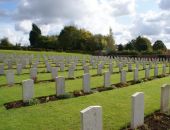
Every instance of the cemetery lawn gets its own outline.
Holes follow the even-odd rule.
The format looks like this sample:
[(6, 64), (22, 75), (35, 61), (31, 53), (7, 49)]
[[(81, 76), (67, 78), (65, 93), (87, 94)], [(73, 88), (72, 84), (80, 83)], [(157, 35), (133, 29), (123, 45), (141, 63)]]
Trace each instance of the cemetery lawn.
[[(3, 105), (5, 103), (8, 101), (12, 101), (17, 99), (21, 99), (20, 95), (15, 96), (17, 92), (22, 90), (21, 88), (16, 86), (12, 88), (9, 87), (7, 88), (4, 87), (0, 88), (0, 129), (5, 130), (80, 130), (80, 111), (91, 105), (98, 105), (102, 106), (103, 112), (103, 124), (104, 130), (117, 130), (126, 125), (130, 122), (131, 108), (131, 95), (137, 92), (144, 92), (145, 98), (145, 115), (152, 113), (160, 108), (160, 87), (166, 83), (170, 84), (169, 77), (164, 77), (166, 78), (158, 79), (154, 80), (143, 83), (138, 84), (124, 88), (116, 89), (104, 92), (98, 93), (100, 92), (94, 94), (82, 97), (68, 99), (50, 102), (27, 107), (20, 108), (8, 110), (5, 109)], [(54, 94), (53, 88), (51, 88), (53, 93)], [(47, 92), (42, 92), (43, 95)], [(96, 80), (91, 82), (97, 82)], [(10, 93), (10, 88), (12, 90)], [(37, 88), (41, 89), (40, 87)], [(48, 87), (50, 86), (45, 86)]]

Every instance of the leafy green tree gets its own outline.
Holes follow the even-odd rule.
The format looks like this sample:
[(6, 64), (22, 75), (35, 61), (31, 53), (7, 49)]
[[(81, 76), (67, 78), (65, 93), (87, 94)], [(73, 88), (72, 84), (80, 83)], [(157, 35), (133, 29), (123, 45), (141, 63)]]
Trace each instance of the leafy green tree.
[(118, 51), (123, 51), (124, 50), (124, 46), (121, 44), (119, 44), (118, 47)]
[(91, 51), (102, 50), (106, 48), (107, 48), (107, 37), (100, 34), (96, 34), (95, 36), (94, 34), (91, 40), (90, 49)]
[(41, 31), (37, 25), (33, 23), (32, 25), (32, 29), (29, 35), (29, 40), (32, 47), (40, 47), (42, 46), (38, 44), (40, 40), (41, 35)]
[(58, 38), (60, 45), (63, 49), (64, 50), (71, 50), (77, 47), (78, 48), (79, 48), (77, 44), (79, 44), (76, 42), (78, 42), (80, 38), (79, 35), (79, 30), (74, 26), (65, 26), (60, 33)]
[(79, 46), (75, 49), (82, 50), (86, 50), (84, 51), (88, 50), (91, 50), (92, 47), (91, 42), (93, 40), (91, 40), (93, 36), (92, 33), (84, 29), (80, 29), (79, 32), (78, 36), (79, 34), (79, 40), (77, 42), (77, 46)]
[(136, 41), (134, 45), (136, 50), (140, 52), (141, 51), (152, 51), (151, 41), (148, 39), (144, 37), (138, 36), (136, 39)]
[(6, 38), (2, 38), (0, 41), (0, 47), (13, 47), (14, 45), (9, 42), (8, 38), (4, 37)]
[(135, 46), (136, 40), (134, 39), (132, 40), (125, 45), (124, 49), (127, 50), (135, 50)]
[(156, 51), (166, 51), (167, 49), (165, 45), (161, 40), (159, 40), (155, 41), (155, 43), (153, 45), (153, 50)]

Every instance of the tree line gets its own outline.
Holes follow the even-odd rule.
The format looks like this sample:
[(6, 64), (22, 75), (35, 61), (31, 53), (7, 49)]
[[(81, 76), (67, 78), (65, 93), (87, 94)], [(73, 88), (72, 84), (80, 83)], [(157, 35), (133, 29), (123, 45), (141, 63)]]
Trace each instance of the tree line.
[(150, 40), (148, 38), (139, 36), (135, 39), (133, 39), (126, 44), (125, 45), (119, 44), (118, 47), (118, 51), (130, 51), (145, 52), (153, 52), (151, 51), (162, 53), (160, 52), (164, 52), (168, 49), (167, 48), (164, 43), (160, 40), (155, 41), (153, 45), (152, 44)]
[(65, 26), (61, 31), (59, 35), (49, 36), (43, 36), (39, 27), (35, 24), (33, 24), (32, 27), (32, 29), (30, 33), (30, 37), (29, 38), (31, 47), (36, 48), (45, 48), (58, 50), (62, 50), (64, 51), (69, 50), (73, 50), (92, 51), (101, 50), (105, 49), (110, 50), (110, 51), (115, 49), (115, 42), (113, 36), (112, 30), (110, 28), (110, 32), (109, 35), (105, 36), (100, 34), (95, 34), (94, 36), (91, 32), (84, 29), (78, 29), (77, 27), (73, 26)]
[(73, 26), (65, 26), (61, 31), (59, 35), (51, 36), (42, 36), (41, 31), (36, 24), (32, 24), (32, 29), (30, 33), (30, 39), (31, 47), (46, 48), (60, 50), (66, 51), (67, 50), (76, 50), (89, 51), (106, 50), (107, 52), (118, 51), (127, 51), (146, 52), (150, 52), (155, 51), (160, 53), (166, 51), (167, 49), (165, 45), (161, 40), (157, 40), (153, 45), (149, 39), (145, 37), (139, 36), (135, 39), (133, 39), (126, 44), (124, 45), (120, 44), (116, 46), (112, 30), (110, 27), (109, 34), (105, 36), (106, 35), (97, 34), (93, 35), (91, 32), (84, 29), (78, 29), (77, 27)]
[[(90, 52), (101, 51), (105, 51), (106, 53), (125, 52), (129, 53), (132, 52), (148, 52), (150, 53), (155, 52), (162, 53), (166, 51), (167, 49), (164, 43), (160, 40), (154, 41), (156, 42), (152, 45), (151, 41), (146, 37), (140, 36), (136, 37), (138, 38), (133, 39), (126, 44), (124, 45), (120, 44), (116, 45), (112, 30), (110, 27), (109, 34), (107, 35), (97, 34), (93, 34), (89, 31), (85, 29), (80, 28), (80, 29), (75, 26), (65, 26), (58, 35), (46, 36), (42, 35), (41, 30), (37, 25), (33, 23), (32, 25), (32, 29), (29, 34), (29, 36), (30, 46), (27, 48), (36, 49), (36, 48), (43, 49), (49, 49), (59, 51), (73, 51), (71, 50)], [(21, 44), (19, 44), (13, 45), (13, 44), (9, 42), (8, 38), (4, 38), (0, 40), (0, 48), (17, 48), (21, 47)]]

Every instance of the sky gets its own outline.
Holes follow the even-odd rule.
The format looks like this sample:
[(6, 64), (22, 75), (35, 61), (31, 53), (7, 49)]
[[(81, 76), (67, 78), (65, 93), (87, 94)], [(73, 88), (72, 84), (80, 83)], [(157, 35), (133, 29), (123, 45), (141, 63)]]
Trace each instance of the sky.
[(169, 49), (170, 47), (170, 0), (0, 0), (0, 38), (8, 37), (11, 43), (22, 43), (22, 45), (29, 45), (29, 33), (32, 28), (32, 23), (37, 24), (40, 28), (43, 35), (54, 35), (59, 34), (61, 30), (64, 26), (69, 25), (75, 25), (79, 28), (83, 28), (88, 30), (95, 34), (99, 34), (107, 35), (109, 32), (109, 28), (112, 28), (116, 44), (124, 44), (140, 35), (143, 36), (148, 37), (153, 43), (157, 40), (162, 40)]

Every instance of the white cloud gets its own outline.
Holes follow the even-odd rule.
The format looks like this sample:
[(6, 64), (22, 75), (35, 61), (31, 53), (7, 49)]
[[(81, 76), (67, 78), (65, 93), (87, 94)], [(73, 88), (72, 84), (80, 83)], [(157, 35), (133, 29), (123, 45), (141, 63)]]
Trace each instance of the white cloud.
[(46, 1), (38, 0), (21, 0), (21, 2), (20, 2), (17, 10), (14, 17), (15, 18), (19, 20), (27, 19), (36, 20), (40, 22), (48, 23), (52, 22), (56, 22), (59, 20), (67, 20), (69, 19), (70, 21), (80, 19), (84, 17), (88, 17), (90, 15), (99, 14), (102, 12), (106, 14), (112, 14), (118, 16), (123, 15), (127, 15), (135, 12), (135, 0), (125, 0), (121, 1), (117, 0), (68, 0), (50, 0)]
[[(166, 43), (170, 43), (170, 37), (169, 39), (170, 29), (169, 23), (170, 21), (170, 13), (167, 11), (148, 11), (147, 10), (145, 14), (141, 14), (135, 11), (137, 1), (133, 0), (81, 0), (42, 0), (20, 0), (16, 10), (13, 11), (10, 16), (13, 18), (13, 22), (15, 22), (13, 29), (10, 26), (10, 31), (5, 31), (5, 33), (13, 42), (17, 42), (22, 41), (25, 43), (29, 43), (28, 33), (30, 32), (32, 22), (37, 24), (41, 29), (43, 35), (49, 35), (58, 34), (62, 28), (66, 25), (71, 24), (75, 24), (80, 28), (84, 28), (96, 34), (97, 33), (108, 34), (110, 26), (113, 30), (114, 34), (117, 44), (122, 43), (126, 43), (133, 38), (137, 37), (139, 35), (143, 35), (148, 37), (153, 41), (159, 39), (163, 39)], [(158, 5), (163, 9), (168, 9), (168, 4), (166, 0), (159, 0)], [(123, 23), (118, 22), (117, 20), (121, 15), (122, 19), (125, 15), (126, 16)], [(134, 19), (129, 24), (129, 19)], [(165, 2), (167, 7), (164, 6)], [(12, 34), (8, 33), (12, 31)]]
[(11, 26), (3, 24), (3, 25), (0, 26), (1, 27), (1, 31), (4, 33), (0, 33), (0, 38), (8, 37), (9, 41), (14, 44), (15, 43), (22, 43), (24, 45), (28, 45), (28, 35), (25, 35), (21, 32), (16, 31), (12, 25)]
[(28, 34), (30, 31), (32, 27), (32, 21), (28, 20), (24, 20), (15, 24), (15, 30), (17, 31), (21, 31), (25, 33), (26, 34)]
[[(61, 0), (50, 0), (46, 1), (38, 0), (20, 0), (20, 1), (16, 10), (11, 13), (12, 19), (17, 22), (15, 22), (15, 30), (21, 32), (19, 33), (23, 32), (23, 36), (24, 38), (27, 33), (28, 36), (28, 34), (31, 29), (31, 23), (35, 23), (41, 28), (43, 36), (44, 35), (49, 35), (59, 33), (63, 26), (72, 23), (76, 25), (81, 28), (85, 28), (94, 33), (97, 33), (108, 34), (109, 30), (111, 26), (114, 32), (114, 33), (121, 32), (119, 31), (123, 32), (120, 34), (128, 36), (131, 34), (128, 32), (129, 28), (124, 25), (121, 24), (116, 21), (116, 17), (127, 15), (134, 15), (135, 13), (135, 0), (125, 0), (121, 1), (117, 0)], [(114, 38), (118, 39), (118, 43), (120, 42), (127, 41), (119, 37), (121, 37), (122, 36), (117, 36)], [(28, 40), (27, 38), (27, 42), (29, 42)]]

